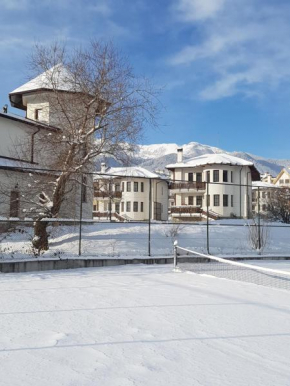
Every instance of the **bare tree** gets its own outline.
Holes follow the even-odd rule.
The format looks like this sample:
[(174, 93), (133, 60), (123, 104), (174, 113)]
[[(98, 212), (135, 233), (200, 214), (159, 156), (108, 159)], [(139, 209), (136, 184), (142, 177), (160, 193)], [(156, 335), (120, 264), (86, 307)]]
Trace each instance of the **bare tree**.
[(267, 203), (268, 208), (268, 212), (270, 216), (273, 220), (280, 221), (284, 223), (289, 224), (290, 222), (290, 189), (286, 187), (282, 187), (276, 189), (272, 191)]
[(165, 236), (170, 238), (171, 240), (172, 245), (174, 245), (174, 243), (176, 240), (177, 242), (180, 234), (181, 234), (185, 227), (184, 225), (176, 223), (177, 224), (172, 224), (164, 233)]
[[(58, 217), (63, 203), (76, 186), (85, 185), (91, 186), (87, 181), (94, 166), (95, 158), (101, 155), (109, 155), (123, 162), (132, 152), (133, 145), (139, 140), (145, 125), (156, 126), (157, 100), (157, 92), (146, 79), (137, 78), (125, 59), (119, 54), (112, 44), (104, 44), (97, 41), (92, 41), (88, 48), (79, 48), (69, 53), (65, 47), (59, 44), (55, 44), (50, 47), (37, 45), (31, 59), (31, 67), (35, 74), (42, 74), (37, 80), (41, 89), (48, 90), (44, 96), (47, 103), (47, 111), (42, 111), (43, 117), (49, 117), (49, 124), (59, 130), (44, 132), (38, 135), (37, 149), (42, 155), (42, 165), (49, 171), (33, 173), (33, 182), (22, 199), (33, 203), (34, 212), (36, 217), (33, 244), (39, 251), (48, 249), (47, 219)], [(87, 176), (85, 181), (83, 175)]]
[(248, 230), (248, 238), (250, 246), (260, 254), (261, 254), (269, 242), (270, 238), (270, 234), (269, 229), (270, 229), (264, 221), (260, 221), (260, 222), (255, 219), (253, 219), (247, 224)]

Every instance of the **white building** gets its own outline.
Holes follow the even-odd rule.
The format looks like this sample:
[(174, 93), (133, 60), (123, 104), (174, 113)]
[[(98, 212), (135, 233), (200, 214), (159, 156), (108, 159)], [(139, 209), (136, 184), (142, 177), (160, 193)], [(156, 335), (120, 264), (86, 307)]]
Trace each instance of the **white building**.
[(290, 187), (290, 174), (289, 169), (283, 168), (274, 180), (273, 182), (275, 186), (284, 187)]
[(258, 181), (253, 184), (253, 194), (252, 210), (254, 214), (260, 213), (261, 215), (266, 216), (268, 215), (268, 207), (271, 200), (277, 193), (277, 189), (284, 188), (290, 188), (290, 174), (288, 169), (284, 168), (279, 173), (276, 177), (272, 177), (271, 175), (267, 173), (261, 176), (261, 181)]
[(121, 167), (107, 168), (105, 164), (102, 164), (101, 175), (95, 176), (94, 183), (94, 217), (105, 218), (120, 221), (128, 220), (135, 221), (157, 220), (165, 221), (168, 217), (168, 183), (157, 174), (140, 167)]
[[(57, 164), (59, 154), (48, 139), (48, 135), (52, 137), (63, 132), (58, 123), (58, 114), (55, 110), (55, 103), (52, 104), (52, 87), (44, 81), (46, 77), (44, 73), (13, 91), (9, 95), (11, 106), (19, 109), (25, 112), (25, 118), (8, 112), (8, 106), (4, 106), (3, 111), (0, 115), (0, 207), (0, 216), (7, 217), (16, 217), (21, 218), (32, 217), (41, 209), (37, 205), (39, 199), (39, 194), (51, 192), (52, 186), (51, 182), (57, 178), (55, 172), (47, 172), (38, 169), (49, 169)], [(80, 185), (74, 183), (70, 185), (69, 192), (61, 206), (59, 216), (67, 218), (79, 218), (80, 205), (82, 201), (83, 218), (92, 218), (92, 203), (93, 183), (92, 178), (88, 177), (82, 196)], [(43, 180), (42, 191), (32, 190), (36, 180)], [(61, 66), (56, 72), (60, 80), (63, 75)], [(64, 92), (68, 92), (59, 82), (60, 90)], [(36, 205), (32, 205), (34, 201)]]
[(171, 205), (170, 208), (173, 218), (178, 221), (189, 221), (200, 220), (206, 216), (208, 210), (210, 218), (250, 217), (252, 204), (252, 180), (259, 180), (260, 174), (252, 163), (244, 160), (227, 154), (209, 154), (195, 157), (186, 162), (183, 162), (183, 149), (177, 149), (177, 162), (166, 166), (171, 173), (170, 196)]
[(276, 185), (270, 182), (260, 181), (254, 181), (252, 187), (252, 211), (254, 215), (258, 214), (259, 213), (264, 216), (267, 216), (268, 212), (268, 208), (269, 202), (275, 193), (276, 189), (277, 189)]

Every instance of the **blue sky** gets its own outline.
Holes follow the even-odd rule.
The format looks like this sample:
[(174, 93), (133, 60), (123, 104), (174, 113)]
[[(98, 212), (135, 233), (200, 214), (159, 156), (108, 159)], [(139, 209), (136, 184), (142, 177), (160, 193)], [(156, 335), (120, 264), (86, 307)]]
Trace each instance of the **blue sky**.
[(66, 41), (67, 45), (85, 45), (90, 38), (111, 39), (129, 59), (136, 72), (152, 79), (157, 86), (164, 87), (161, 100), (165, 108), (160, 112), (159, 129), (146, 128), (144, 144), (174, 142), (180, 145), (192, 141), (220, 147), (229, 151), (238, 150), (273, 158), (290, 158), (290, 2), (285, 0), (197, 0), (11, 0), (0, 0), (0, 107), (8, 102), (8, 93), (26, 81), (29, 75), (27, 61), (35, 41), (47, 44), (58, 39)]

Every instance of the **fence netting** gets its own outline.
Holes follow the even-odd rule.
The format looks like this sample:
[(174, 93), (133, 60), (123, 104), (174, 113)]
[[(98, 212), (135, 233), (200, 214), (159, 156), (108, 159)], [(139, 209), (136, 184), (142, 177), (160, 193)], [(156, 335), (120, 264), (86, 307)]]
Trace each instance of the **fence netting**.
[[(197, 274), (213, 276), (219, 278), (256, 284), (259, 285), (286, 290), (290, 290), (290, 272), (262, 267), (254, 264), (243, 263), (229, 260), (210, 255), (203, 254), (181, 247), (177, 246), (176, 251), (177, 255), (176, 262), (177, 267), (183, 270), (190, 271)], [(277, 262), (277, 266), (279, 266), (279, 262)]]

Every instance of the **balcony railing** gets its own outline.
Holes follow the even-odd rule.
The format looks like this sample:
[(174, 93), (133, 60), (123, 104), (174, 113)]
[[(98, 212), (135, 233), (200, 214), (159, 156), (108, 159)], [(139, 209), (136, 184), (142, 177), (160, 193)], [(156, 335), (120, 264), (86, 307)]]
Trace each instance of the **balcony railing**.
[(120, 198), (120, 200), (122, 196), (122, 192), (118, 191), (105, 192), (101, 191), (95, 191), (94, 193), (94, 197), (99, 198)]
[(193, 181), (195, 182), (179, 182), (181, 183), (171, 182), (169, 185), (169, 189), (174, 190), (205, 190), (206, 188), (206, 183), (204, 182), (199, 182)]
[(194, 213), (202, 213), (202, 211), (201, 207), (195, 206), (191, 206), (185, 205), (187, 206), (172, 206), (169, 208), (172, 214), (173, 213), (183, 214)]

